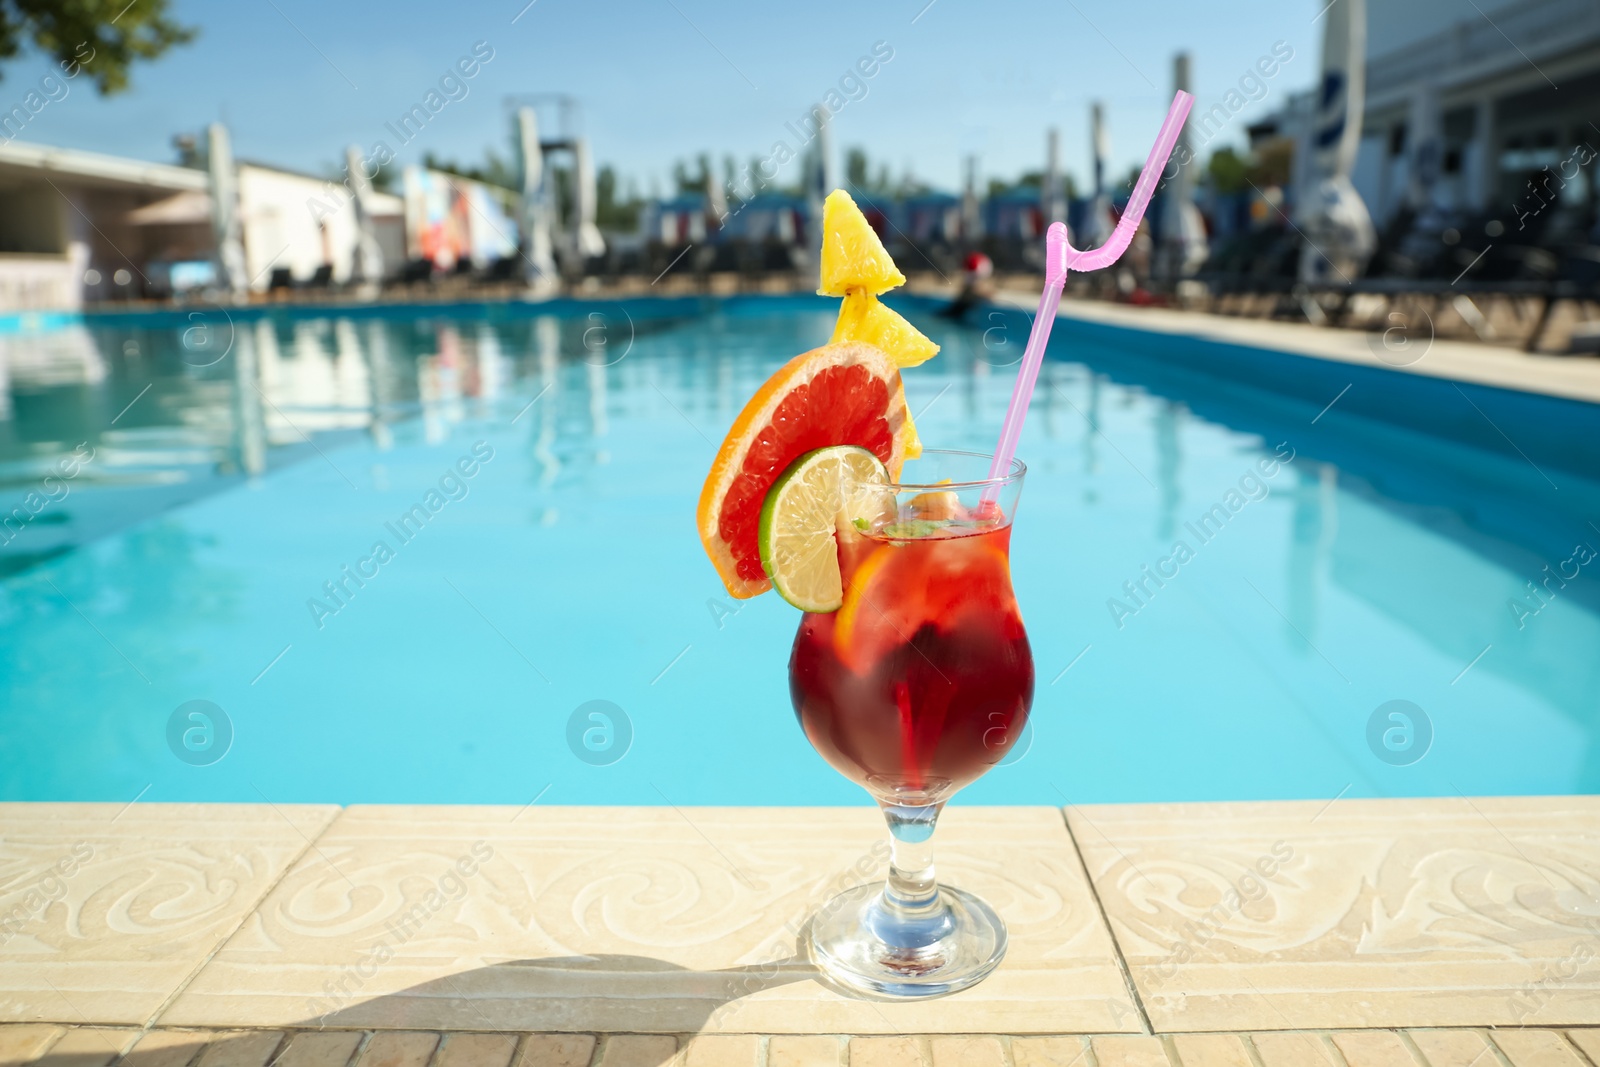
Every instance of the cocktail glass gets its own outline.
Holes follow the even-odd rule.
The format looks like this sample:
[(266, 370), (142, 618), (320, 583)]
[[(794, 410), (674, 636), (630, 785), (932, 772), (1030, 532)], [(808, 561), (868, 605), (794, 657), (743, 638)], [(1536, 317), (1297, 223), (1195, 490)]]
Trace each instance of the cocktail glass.
[(1007, 948), (1006, 926), (992, 908), (970, 893), (936, 883), (930, 845), (938, 816), (951, 795), (998, 763), (1021, 735), (1031, 705), (1034, 677), (1031, 653), (1013, 592), (1008, 561), (1011, 524), (1026, 470), (1017, 460), (1003, 478), (988, 477), (992, 457), (977, 453), (930, 450), (904, 466), (900, 482), (886, 487), (877, 514), (841, 531), (839, 550), (845, 597), (839, 612), (804, 615), (791, 653), (790, 682), (794, 707), (810, 742), (833, 767), (869, 791), (885, 815), (892, 841), (888, 881), (859, 886), (827, 902), (810, 922), (807, 947), (812, 960), (833, 981), (852, 990), (898, 998), (943, 995), (975, 984), (996, 968)]

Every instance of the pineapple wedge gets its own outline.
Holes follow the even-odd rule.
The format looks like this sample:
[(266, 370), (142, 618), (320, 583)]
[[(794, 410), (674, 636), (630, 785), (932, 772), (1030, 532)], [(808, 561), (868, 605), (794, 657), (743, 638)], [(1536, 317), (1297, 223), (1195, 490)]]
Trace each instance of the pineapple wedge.
[(843, 189), (837, 189), (828, 195), (824, 203), (819, 295), (843, 297), (851, 290), (860, 290), (877, 295), (904, 284), (906, 280), (851, 197)]
[(856, 341), (872, 344), (888, 354), (900, 368), (916, 366), (933, 357), (940, 348), (897, 313), (879, 301), (875, 295), (859, 290), (851, 290), (844, 298), (831, 342)]

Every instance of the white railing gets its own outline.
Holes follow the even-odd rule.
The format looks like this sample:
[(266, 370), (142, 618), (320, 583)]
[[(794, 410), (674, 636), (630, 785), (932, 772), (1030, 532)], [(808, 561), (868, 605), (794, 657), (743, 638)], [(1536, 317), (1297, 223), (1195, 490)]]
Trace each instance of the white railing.
[(1475, 73), (1487, 73), (1500, 66), (1528, 63), (1600, 37), (1600, 4), (1592, 0), (1522, 0), (1518, 4), (1489, 11), (1487, 17), (1476, 14), (1439, 33), (1368, 61), (1367, 91), (1370, 98), (1406, 86), (1426, 72), (1448, 79), (1450, 71), (1471, 67)]

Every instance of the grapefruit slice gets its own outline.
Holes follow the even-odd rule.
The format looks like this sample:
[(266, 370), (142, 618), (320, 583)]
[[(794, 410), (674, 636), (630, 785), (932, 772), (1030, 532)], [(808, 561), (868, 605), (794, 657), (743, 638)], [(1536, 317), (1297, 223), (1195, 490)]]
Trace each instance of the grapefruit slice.
[(844, 297), (853, 288), (877, 295), (904, 284), (907, 279), (896, 266), (867, 220), (847, 192), (837, 189), (828, 195), (824, 203), (819, 295)]
[(889, 356), (876, 347), (858, 342), (830, 344), (797, 356), (764, 383), (735, 420), (714, 461), (700, 497), (697, 518), (702, 543), (731, 596), (749, 598), (772, 588), (761, 562), (759, 543), (760, 515), (770, 488), (792, 463), (807, 452), (835, 445), (855, 445), (868, 451), (884, 465), (891, 479), (898, 475), (908, 447), (908, 413), (898, 370)]

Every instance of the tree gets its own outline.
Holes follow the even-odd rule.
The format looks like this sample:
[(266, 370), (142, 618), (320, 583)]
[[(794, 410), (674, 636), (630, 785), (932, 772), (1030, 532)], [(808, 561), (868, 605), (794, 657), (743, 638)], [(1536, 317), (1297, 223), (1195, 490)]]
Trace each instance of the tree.
[(709, 171), (709, 156), (703, 153), (697, 158), (698, 170), (691, 172), (682, 160), (674, 161), (672, 172), (676, 193), (680, 195), (701, 193), (705, 192)]
[(443, 159), (430, 150), (424, 153), (424, 166), (428, 169), (458, 175), (490, 185), (516, 191), (520, 189), (520, 176), (510, 164), (491, 149), (486, 149), (484, 164), (476, 166), (465, 166)]
[(1233, 147), (1223, 146), (1211, 155), (1207, 165), (1207, 177), (1213, 189), (1220, 193), (1241, 193), (1253, 186), (1264, 190), (1270, 186), (1288, 184), (1291, 172), (1293, 141), (1287, 138), (1280, 138), (1264, 143), (1254, 154), (1240, 155)]
[(28, 44), (57, 61), (62, 71), (71, 75), (87, 71), (101, 95), (111, 95), (129, 87), (129, 69), (135, 62), (153, 60), (172, 47), (193, 41), (197, 31), (168, 17), (169, 0), (140, 0), (132, 5), (125, 0), (0, 0), (0, 60), (17, 57)]
[[(396, 167), (392, 161), (387, 164), (381, 164), (367, 176), (373, 188), (380, 192), (390, 192), (394, 189), (396, 177)], [(196, 138), (192, 135), (180, 135), (173, 140), (179, 151), (179, 165), (189, 167), (200, 166), (196, 149)], [(322, 165), (322, 172), (328, 180), (337, 184), (346, 182), (348, 178), (348, 169), (344, 163)]]
[(642, 204), (630, 188), (627, 198), (619, 197), (617, 174), (611, 165), (603, 165), (598, 172), (596, 182), (597, 203), (596, 210), (596, 223), (603, 230), (630, 232), (637, 229)]
[(548, 169), (555, 212), (558, 219), (570, 219), (575, 199), (572, 167), (557, 165)]
[(894, 195), (895, 191), (891, 184), (889, 171), (887, 165), (880, 165), (874, 179), (869, 158), (862, 147), (849, 147), (845, 154), (845, 177), (847, 185), (865, 195), (874, 197)]
[(1213, 153), (1208, 163), (1207, 172), (1211, 186), (1217, 193), (1230, 194), (1242, 192), (1249, 187), (1250, 165), (1232, 146), (1224, 146)]
[(848, 184), (859, 189), (867, 189), (869, 185), (869, 163), (865, 150), (859, 147), (850, 147), (846, 153), (845, 177)]
[(1280, 137), (1268, 142), (1260, 147), (1256, 154), (1257, 162), (1252, 178), (1263, 189), (1268, 185), (1287, 185), (1291, 177), (1295, 143), (1292, 138)]

